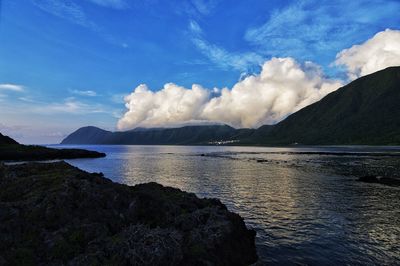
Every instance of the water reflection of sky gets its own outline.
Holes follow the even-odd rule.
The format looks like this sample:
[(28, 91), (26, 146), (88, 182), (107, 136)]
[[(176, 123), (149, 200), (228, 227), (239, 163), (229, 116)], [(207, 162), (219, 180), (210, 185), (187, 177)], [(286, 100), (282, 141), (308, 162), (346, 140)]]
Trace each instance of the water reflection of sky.
[(381, 147), (350, 147), (295, 148), (231, 147), (148, 146), (86, 146), (85, 148), (107, 152), (107, 158), (95, 159), (69, 160), (76, 166), (91, 172), (102, 172), (114, 181), (131, 185), (152, 181), (195, 193), (202, 197), (217, 197), (233, 211), (237, 212), (245, 218), (247, 224), (257, 230), (257, 244), (262, 261), (271, 264), (323, 264), (327, 265), (350, 264), (400, 264), (400, 250), (398, 246), (400, 234), (400, 189), (373, 184), (355, 182), (356, 175), (366, 170), (379, 172), (391, 170), (391, 174), (400, 173), (400, 157), (342, 156), (292, 153), (297, 151), (352, 152), (399, 152), (399, 147), (390, 147), (386, 150)]

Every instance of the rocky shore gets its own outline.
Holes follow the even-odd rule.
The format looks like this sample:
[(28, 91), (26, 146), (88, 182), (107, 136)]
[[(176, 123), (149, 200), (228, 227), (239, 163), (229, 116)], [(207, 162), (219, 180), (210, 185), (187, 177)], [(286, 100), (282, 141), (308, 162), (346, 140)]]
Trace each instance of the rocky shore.
[(115, 183), (99, 174), (90, 174), (63, 162), (54, 163), (29, 163), (17, 165), (5, 165), (0, 163), (0, 265), (248, 265), (256, 262), (255, 232), (246, 228), (244, 221), (239, 215), (231, 212), (217, 199), (199, 199), (193, 194), (152, 183), (130, 186)]
[(94, 151), (90, 151), (81, 149), (61, 149), (49, 148), (41, 146), (30, 145), (12, 144), (6, 145), (0, 145), (0, 160), (19, 161), (26, 161), (47, 160), (64, 159), (87, 158), (96, 158), (105, 157), (106, 154)]

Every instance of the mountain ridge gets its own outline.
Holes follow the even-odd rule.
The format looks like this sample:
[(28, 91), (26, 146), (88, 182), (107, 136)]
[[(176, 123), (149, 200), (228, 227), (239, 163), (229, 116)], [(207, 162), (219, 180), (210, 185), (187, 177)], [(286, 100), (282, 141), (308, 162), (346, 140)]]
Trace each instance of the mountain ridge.
[(214, 144), (237, 145), (255, 145), (284, 146), (293, 144), (314, 145), (400, 145), (400, 66), (384, 69), (357, 79), (329, 94), (320, 100), (290, 115), (285, 119), (274, 125), (265, 125), (255, 129), (235, 129), (227, 125), (185, 126), (177, 128), (161, 128), (141, 130), (133, 130), (122, 132), (112, 132), (93, 127), (83, 127), (66, 137), (60, 144), (104, 144), (183, 145), (210, 145)]
[(261, 144), (280, 144), (299, 143), (307, 145), (313, 145), (366, 144), (376, 145), (383, 144), (400, 144), (400, 67), (389, 67), (353, 81), (326, 96), (322, 99), (292, 114), (282, 121), (273, 126), (265, 139), (261, 140)]
[(92, 126), (81, 128), (71, 134), (64, 139), (60, 144), (128, 144), (133, 145), (137, 144), (150, 145), (154, 144), (155, 145), (177, 145), (202, 144), (204, 145), (223, 140), (230, 140), (241, 132), (227, 125), (203, 125), (201, 126), (185, 126), (177, 128), (166, 128), (162, 129), (158, 128), (154, 129), (138, 130), (132, 130), (121, 132), (118, 131), (114, 132), (106, 131)]

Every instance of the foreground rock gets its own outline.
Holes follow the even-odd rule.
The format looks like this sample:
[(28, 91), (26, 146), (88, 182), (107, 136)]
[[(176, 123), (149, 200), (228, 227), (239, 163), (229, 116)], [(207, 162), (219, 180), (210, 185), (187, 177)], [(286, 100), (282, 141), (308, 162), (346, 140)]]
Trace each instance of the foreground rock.
[(19, 161), (45, 160), (65, 159), (86, 158), (96, 158), (105, 157), (106, 154), (94, 151), (90, 151), (81, 149), (57, 149), (49, 148), (41, 146), (36, 146), (16, 144), (10, 145), (0, 145), (0, 160)]
[(132, 187), (114, 183), (99, 174), (90, 174), (62, 162), (49, 164), (31, 163), (19, 165), (0, 165), (0, 265), (247, 265), (255, 262), (257, 258), (254, 240), (255, 232), (247, 229), (241, 217), (228, 211), (220, 201), (215, 199), (199, 199), (195, 195), (154, 183), (143, 184)]

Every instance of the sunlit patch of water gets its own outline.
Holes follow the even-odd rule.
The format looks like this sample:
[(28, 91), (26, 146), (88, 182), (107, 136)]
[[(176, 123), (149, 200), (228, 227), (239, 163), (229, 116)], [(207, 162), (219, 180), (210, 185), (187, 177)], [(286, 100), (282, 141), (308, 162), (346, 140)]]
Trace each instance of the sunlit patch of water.
[[(400, 188), (357, 182), (357, 177), (368, 173), (400, 177), (400, 166), (399, 147), (372, 148), (368, 147), (276, 148), (245, 147), (134, 146), (84, 146), (82, 147), (108, 153), (106, 158), (72, 160), (68, 161), (78, 167), (91, 172), (102, 172), (114, 181), (131, 185), (153, 181), (194, 193), (201, 197), (217, 197), (231, 209), (245, 218), (246, 224), (257, 231), (257, 245), (261, 263), (281, 265), (300, 264), (326, 265), (383, 264), (390, 265), (400, 264)], [(360, 157), (356, 153), (364, 153)]]

